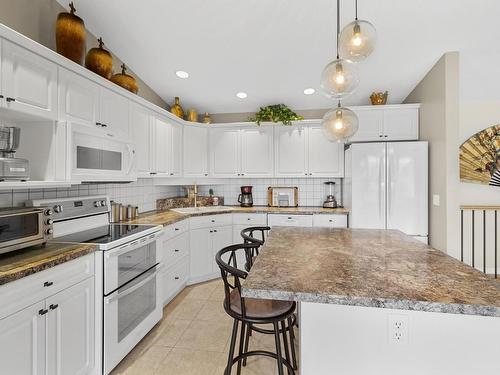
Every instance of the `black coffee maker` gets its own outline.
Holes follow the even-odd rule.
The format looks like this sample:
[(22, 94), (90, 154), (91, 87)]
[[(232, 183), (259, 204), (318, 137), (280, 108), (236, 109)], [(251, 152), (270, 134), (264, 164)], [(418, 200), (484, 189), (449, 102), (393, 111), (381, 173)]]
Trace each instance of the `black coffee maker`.
[(253, 206), (252, 187), (253, 186), (241, 186), (241, 194), (239, 194), (238, 199), (238, 203), (239, 201), (241, 207), (251, 207)]

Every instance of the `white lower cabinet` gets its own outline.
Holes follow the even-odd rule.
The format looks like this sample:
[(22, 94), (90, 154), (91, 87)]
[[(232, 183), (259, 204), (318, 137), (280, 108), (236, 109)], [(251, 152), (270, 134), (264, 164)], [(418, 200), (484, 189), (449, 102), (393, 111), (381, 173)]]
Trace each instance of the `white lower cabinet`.
[(285, 226), (306, 227), (312, 227), (312, 215), (301, 215), (293, 214), (289, 215), (285, 214), (268, 214), (268, 222), (270, 227), (277, 226)]
[(337, 228), (348, 228), (348, 214), (313, 214), (313, 227)]
[(189, 257), (185, 257), (177, 263), (163, 271), (163, 300), (164, 304), (170, 302), (184, 287), (189, 277)]
[(47, 317), (47, 375), (82, 375), (87, 374), (93, 369), (94, 361), (94, 278), (92, 277), (57, 294), (47, 299), (45, 309), (48, 310)]
[(5, 318), (0, 320), (0, 360), (1, 372), (6, 374), (27, 375), (40, 375), (45, 374), (45, 365), (46, 337), (45, 333), (46, 319), (39, 312), (45, 310), (45, 301), (41, 301)]
[(0, 310), (0, 354), (0, 373), (22, 375), (81, 375), (90, 374), (94, 369), (95, 326), (94, 271), (93, 267), (94, 255), (90, 254), (10, 283), (0, 287), (0, 294), (7, 306)]

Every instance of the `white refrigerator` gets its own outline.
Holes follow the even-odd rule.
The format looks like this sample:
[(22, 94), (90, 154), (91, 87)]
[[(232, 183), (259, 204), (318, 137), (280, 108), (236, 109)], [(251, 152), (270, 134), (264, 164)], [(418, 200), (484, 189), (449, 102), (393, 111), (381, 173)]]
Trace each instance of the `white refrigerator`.
[(368, 143), (352, 144), (347, 152), (346, 159), (347, 185), (351, 184), (351, 190), (348, 199), (351, 211), (350, 218), (352, 228), (393, 229), (397, 229), (423, 242), (428, 243), (428, 142), (388, 142), (386, 143)]

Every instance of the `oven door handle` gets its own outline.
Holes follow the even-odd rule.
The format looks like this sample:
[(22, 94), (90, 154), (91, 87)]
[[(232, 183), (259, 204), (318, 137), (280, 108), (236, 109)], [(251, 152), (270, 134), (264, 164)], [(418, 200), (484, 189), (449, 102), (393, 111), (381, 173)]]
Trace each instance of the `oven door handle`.
[(123, 254), (142, 246), (147, 245), (155, 241), (161, 235), (162, 231), (159, 231), (141, 238), (130, 243), (125, 245), (120, 246), (118, 249), (112, 250), (105, 252), (106, 259), (110, 259), (112, 257), (117, 257)]
[(110, 297), (106, 297), (105, 304), (109, 304), (120, 298), (124, 297), (133, 292), (137, 290), (146, 284), (158, 275), (158, 274), (164, 266), (163, 265), (159, 265), (158, 267), (157, 265), (155, 272), (140, 282), (120, 293), (119, 291), (115, 292), (115, 294)]

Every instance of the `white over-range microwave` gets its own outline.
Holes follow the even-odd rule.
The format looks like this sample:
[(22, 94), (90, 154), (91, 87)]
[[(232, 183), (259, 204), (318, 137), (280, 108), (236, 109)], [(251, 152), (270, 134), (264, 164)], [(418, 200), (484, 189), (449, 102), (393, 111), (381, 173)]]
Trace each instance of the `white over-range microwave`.
[(72, 181), (76, 183), (85, 182), (126, 182), (136, 180), (137, 175), (135, 165), (135, 145), (127, 140), (116, 138), (112, 133), (108, 134), (104, 132), (98, 132), (92, 127), (72, 123), (69, 127), (70, 160), (68, 166)]

